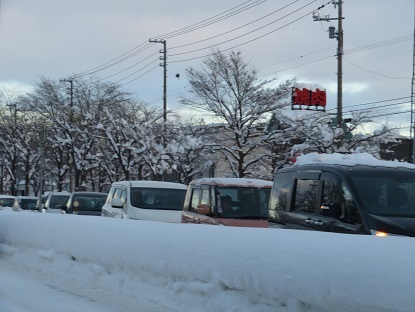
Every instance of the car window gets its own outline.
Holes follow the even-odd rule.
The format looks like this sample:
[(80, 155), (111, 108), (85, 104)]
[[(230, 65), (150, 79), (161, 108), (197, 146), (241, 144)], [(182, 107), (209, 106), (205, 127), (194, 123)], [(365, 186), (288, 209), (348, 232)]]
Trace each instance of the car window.
[(327, 180), (329, 181), (322, 181), (322, 197), (320, 205), (320, 214), (328, 217), (332, 217), (338, 219), (344, 214), (344, 201), (341, 188), (338, 182)]
[(114, 194), (113, 198), (119, 198), (121, 200), (122, 204), (125, 204), (127, 198), (125, 190), (122, 188), (116, 188)]
[(400, 173), (389, 174), (391, 172), (384, 172), (380, 171), (378, 172), (368, 173), (357, 176), (352, 176), (352, 181), (355, 187), (358, 197), (359, 197), (364, 208), (371, 213), (386, 216), (411, 216), (415, 215), (415, 203), (413, 195), (415, 192), (415, 180), (412, 174)]
[(36, 198), (22, 198), (20, 202), (20, 208), (23, 209), (31, 209), (36, 206), (37, 200)]
[(210, 194), (209, 189), (204, 189), (203, 188), (202, 193), (200, 204), (206, 204), (210, 206)]
[(293, 172), (286, 172), (284, 173), (278, 173), (274, 182), (272, 189), (271, 197), (269, 203), (269, 209), (272, 211), (284, 211), (288, 208), (289, 198), (288, 198), (292, 183), (293, 179)]
[(70, 195), (69, 194), (67, 195), (52, 195), (51, 199), (50, 200), (49, 208), (57, 209), (61, 206), (65, 205)]
[(293, 211), (302, 212), (315, 213), (317, 205), (318, 185), (318, 180), (300, 180), (300, 179), (296, 181), (295, 196)]
[(106, 203), (108, 203), (108, 204), (112, 202), (110, 201), (114, 198), (115, 194), (116, 189), (117, 190), (114, 186), (112, 187), (111, 188), (107, 197)]
[(16, 199), (12, 198), (4, 198), (0, 200), (2, 206), (7, 207), (13, 207), (14, 201)]
[(199, 189), (193, 189), (192, 191), (192, 195), (190, 205), (190, 210), (192, 211), (196, 211), (196, 209), (200, 202), (199, 200), (201, 195), (201, 190)]

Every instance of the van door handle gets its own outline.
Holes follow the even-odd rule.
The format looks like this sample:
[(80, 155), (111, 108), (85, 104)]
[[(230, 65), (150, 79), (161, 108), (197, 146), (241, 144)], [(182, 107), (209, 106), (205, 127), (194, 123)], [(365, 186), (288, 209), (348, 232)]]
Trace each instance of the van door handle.
[(313, 225), (315, 222), (315, 221), (309, 218), (305, 220), (305, 223)]
[(316, 220), (318, 221), (314, 221), (314, 225), (319, 226), (323, 226), (324, 223), (320, 220)]

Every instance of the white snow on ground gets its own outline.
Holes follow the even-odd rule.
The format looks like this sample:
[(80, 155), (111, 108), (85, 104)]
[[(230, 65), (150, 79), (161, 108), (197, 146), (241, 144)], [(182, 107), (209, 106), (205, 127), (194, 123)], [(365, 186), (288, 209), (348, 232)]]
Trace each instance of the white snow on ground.
[(0, 311), (10, 312), (87, 311), (192, 311), (234, 311), (301, 311), (352, 312), (415, 311), (415, 250), (414, 237), (380, 237), (278, 229), (264, 229), (186, 224), (177, 224), (98, 217), (34, 213), (2, 210), (0, 216)]

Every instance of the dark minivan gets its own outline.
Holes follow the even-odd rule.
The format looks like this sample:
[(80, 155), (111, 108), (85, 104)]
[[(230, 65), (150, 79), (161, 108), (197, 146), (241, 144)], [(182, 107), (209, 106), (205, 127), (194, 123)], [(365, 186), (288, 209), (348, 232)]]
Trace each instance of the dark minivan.
[(320, 164), (299, 165), (277, 170), (270, 199), (269, 210), (270, 227), (281, 227), (295, 229), (312, 230), (343, 233), (368, 234), (384, 236), (392, 234), (410, 236), (415, 236), (415, 170), (405, 166), (391, 166), (328, 164)]
[(94, 192), (78, 191), (70, 194), (70, 195), (65, 205), (61, 206), (61, 210), (68, 214), (85, 215), (101, 216), (101, 211), (102, 207), (107, 199), (108, 193), (98, 192)]

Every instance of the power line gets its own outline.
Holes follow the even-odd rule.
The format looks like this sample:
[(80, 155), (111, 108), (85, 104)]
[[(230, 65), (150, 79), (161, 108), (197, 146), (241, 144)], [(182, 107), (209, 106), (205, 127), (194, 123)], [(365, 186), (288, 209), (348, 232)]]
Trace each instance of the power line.
[(381, 76), (386, 78), (399, 80), (402, 79), (406, 79), (410, 80), (413, 78), (399, 77), (394, 77), (377, 72), (366, 69), (356, 64), (345, 58), (344, 59), (345, 61), (351, 64), (357, 68), (363, 71), (364, 71)]
[[(119, 56), (101, 65), (88, 70), (74, 76), (80, 77), (94, 74), (108, 68), (116, 65), (146, 50), (150, 46), (153, 44), (149, 44), (148, 41), (144, 41), (144, 42), (126, 52)], [(200, 28), (208, 26), (220, 20), (214, 20), (216, 17), (223, 15), (228, 12), (231, 12), (240, 7), (254, 0), (250, 0), (241, 4), (207, 19), (192, 25), (184, 28), (177, 31), (171, 32), (161, 36), (154, 36), (157, 37), (164, 37), (168, 38), (180, 35), (183, 30), (187, 30), (186, 33), (188, 32), (195, 31), (194, 26), (199, 25), (207, 21), (212, 20), (214, 21), (209, 24), (201, 26)], [(233, 14), (220, 19), (221, 20), (240, 13), (244, 11), (254, 7), (269, 0), (256, 0), (253, 5), (243, 7), (237, 11)], [(145, 47), (141, 48), (143, 45), (147, 45)]]
[[(334, 48), (334, 46), (332, 46), (324, 49), (312, 52), (292, 58), (281, 61), (268, 65), (263, 66), (258, 69), (260, 69), (264, 68), (269, 67), (280, 64), (292, 61), (299, 59), (302, 59), (311, 55), (317, 54)], [(323, 58), (324, 59), (327, 57)]]
[[(232, 10), (241, 6), (250, 1), (248, 1), (242, 4), (224, 12), (213, 17), (203, 21), (184, 28), (181, 30), (176, 31), (157, 37), (161, 37), (169, 39), (173, 37), (179, 36), (199, 29), (204, 28), (211, 25), (248, 10), (261, 4), (269, 0), (256, 0), (253, 4), (243, 7), (222, 17), (215, 19), (217, 17)], [(213, 20), (209, 22), (206, 22), (210, 20)]]
[[(141, 44), (118, 57), (113, 59), (112, 60), (107, 62), (102, 65), (96, 67), (76, 75), (76, 77), (80, 77), (88, 75), (91, 75), (108, 68), (118, 64), (123, 61), (146, 50), (150, 45), (147, 41)], [(143, 48), (138, 51), (134, 51), (136, 50), (144, 44), (147, 44), (147, 46)]]
[(369, 111), (374, 111), (381, 110), (381, 108), (395, 106), (404, 104), (408, 104), (408, 102), (398, 102), (400, 103), (395, 103), (382, 105), (374, 107), (368, 109), (366, 108), (359, 109), (355, 109), (345, 112), (351, 112), (366, 111), (371, 110)]
[[(376, 104), (405, 99), (406, 99), (410, 98), (407, 96), (405, 97), (401, 97), (389, 99), (375, 101), (350, 105), (346, 107), (348, 109), (352, 107), (358, 107)], [(344, 113), (351, 113), (365, 110), (374, 112), (382, 109), (373, 108), (375, 109), (368, 108), (370, 109), (356, 109), (348, 110)], [(323, 112), (319, 111), (309, 111), (311, 112), (307, 115), (307, 119), (308, 118), (319, 115)], [(378, 108), (404, 104), (408, 104), (407, 100), (404, 102), (394, 103), (381, 106), (376, 107)], [(325, 112), (330, 115), (331, 110), (332, 111), (336, 111), (336, 107), (332, 109), (327, 109)], [(379, 115), (379, 117), (391, 115), (395, 115), (397, 113), (389, 113), (391, 114), (387, 114)], [(376, 116), (372, 116), (371, 118), (378, 117)], [(398, 112), (401, 113), (403, 112)]]
[[(314, 10), (286, 24), (278, 28), (266, 33), (265, 34), (235, 46), (231, 48), (224, 49), (221, 51), (227, 51), (247, 44), (255, 41), (271, 34), (288, 26), (304, 18), (309, 15), (316, 10)], [(197, 57), (181, 60), (169, 62), (170, 63), (176, 63), (203, 58), (212, 55), (212, 53), (209, 53), (209, 54)], [(235, 38), (219, 44), (217, 44), (204, 48), (205, 49), (212, 48), (221, 44), (223, 44), (231, 41), (237, 39)], [(324, 5), (318, 8), (316, 9), (318, 10), (325, 6)], [(325, 4), (329, 4), (332, 0)], [(311, 2), (315, 2), (317, 0), (315, 0)], [(305, 6), (312, 4), (310, 3)], [(237, 37), (238, 38), (242, 36)]]
[(370, 44), (355, 48), (351, 49), (345, 50), (345, 54), (348, 54), (355, 53), (376, 48), (394, 44), (413, 39), (412, 35), (405, 35), (407, 36), (403, 36), (390, 39)]
[[(190, 43), (172, 47), (169, 49), (171, 50), (192, 45), (206, 41), (220, 37), (226, 34), (228, 34), (245, 27), (253, 24), (282, 10), (290, 6), (299, 1), (300, 0), (296, 0), (284, 6), (283, 7), (272, 12), (255, 20), (243, 25), (220, 34), (207, 38), (197, 41)], [(270, 24), (266, 25), (267, 26)]]
[[(115, 84), (130, 77), (146, 68), (152, 64), (159, 61), (159, 58), (154, 59), (152, 62), (151, 62), (146, 65), (138, 70), (127, 76), (114, 82)], [(142, 76), (141, 74), (140, 78)]]
[[(158, 66), (160, 65), (156, 65), (144, 73), (137, 77), (125, 83), (120, 85), (120, 87), (124, 86), (142, 77), (156, 68), (160, 67)], [(125, 78), (124, 78), (112, 84), (115, 84), (120, 81), (124, 79), (127, 79)]]
[[(357, 53), (372, 49), (383, 47), (392, 44), (394, 44), (413, 39), (408, 36), (400, 37), (379, 42), (368, 45), (363, 46), (347, 50), (344, 50), (344, 54), (348, 54)], [(330, 58), (335, 57), (335, 55), (331, 55), (329, 56), (323, 57), (319, 59), (298, 65), (286, 68), (266, 74), (261, 75), (260, 77), (275, 74), (280, 72), (285, 71), (307, 65), (324, 60)], [(314, 54), (330, 49), (331, 48), (327, 48), (322, 50), (310, 53), (305, 55), (290, 59), (278, 62), (277, 64), (284, 63), (289, 61), (303, 58), (304, 56), (308, 56)], [(272, 66), (272, 65), (262, 67), (262, 68)], [(393, 39), (400, 39), (401, 40), (395, 40)], [(401, 79), (407, 79), (406, 77)]]
[(373, 118), (382, 117), (401, 114), (407, 113), (411, 113), (411, 112), (409, 109), (408, 111), (398, 112), (386, 114), (376, 115), (370, 116), (370, 115), (366, 117), (369, 118)]
[(98, 79), (98, 81), (106, 80), (107, 79), (117, 75), (130, 69), (142, 63), (147, 60), (159, 52), (156, 52), (143, 59), (138, 62), (137, 62), (130, 66), (111, 75), (104, 78)]
[[(175, 56), (187, 54), (196, 52), (208, 49), (212, 49), (214, 47), (236, 40), (263, 29), (268, 26), (282, 20), (282, 19), (286, 18), (295, 13), (296, 13), (301, 10), (308, 6), (317, 1), (318, 0), (312, 0), (312, 1), (305, 5), (295, 11), (291, 12), (272, 22), (267, 24), (248, 32), (228, 40), (220, 42), (220, 43), (197, 49), (185, 52), (170, 54), (170, 57)], [(291, 22), (279, 28), (268, 33), (253, 40), (252, 41), (256, 40), (272, 33), (293, 23), (294, 22)], [(295, 22), (304, 17), (304, 16), (294, 21)], [(311, 13), (307, 13), (308, 16)]]

